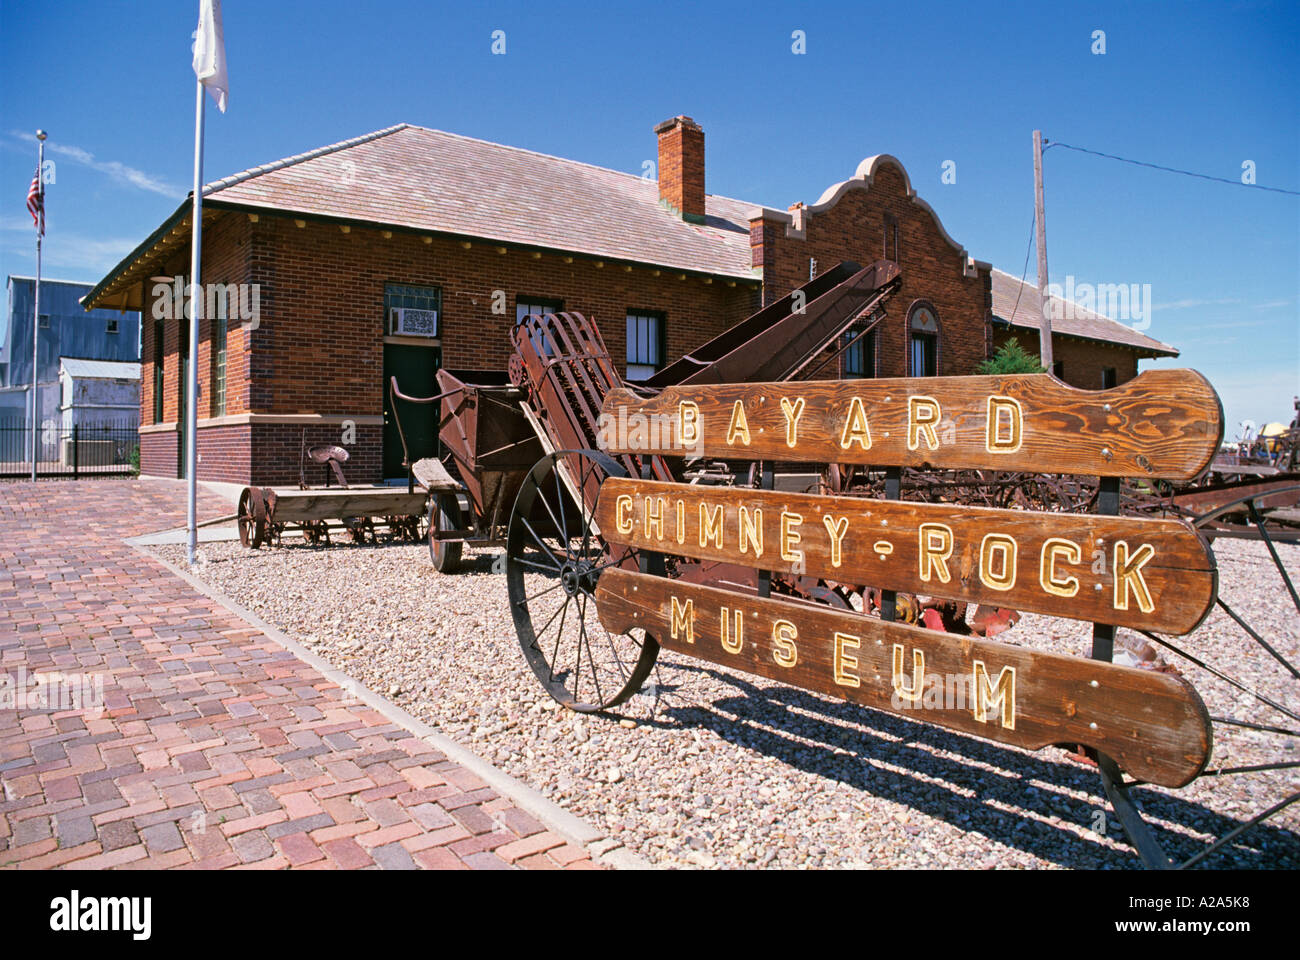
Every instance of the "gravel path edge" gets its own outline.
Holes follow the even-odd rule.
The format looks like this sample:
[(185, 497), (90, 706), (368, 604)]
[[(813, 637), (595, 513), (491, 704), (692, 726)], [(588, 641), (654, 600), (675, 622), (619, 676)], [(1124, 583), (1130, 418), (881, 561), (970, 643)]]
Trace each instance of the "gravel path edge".
[(151, 534), (123, 540), (128, 546), (158, 563), (233, 614), (264, 633), (269, 638), (396, 724), (400, 725), (442, 752), (450, 759), (473, 772), (497, 791), (558, 834), (588, 851), (593, 861), (617, 870), (655, 870), (653, 865), (592, 825), (498, 768), (353, 678), (254, 613), (187, 571), (147, 549)]

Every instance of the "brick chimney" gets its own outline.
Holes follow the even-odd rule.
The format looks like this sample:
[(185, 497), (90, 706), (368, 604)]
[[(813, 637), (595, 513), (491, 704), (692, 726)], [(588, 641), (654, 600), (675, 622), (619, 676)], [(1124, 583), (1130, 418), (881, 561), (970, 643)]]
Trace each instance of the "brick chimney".
[(658, 124), (654, 129), (658, 137), (658, 181), (660, 202), (686, 221), (703, 223), (705, 215), (705, 181), (704, 136), (702, 128), (691, 118), (680, 115)]

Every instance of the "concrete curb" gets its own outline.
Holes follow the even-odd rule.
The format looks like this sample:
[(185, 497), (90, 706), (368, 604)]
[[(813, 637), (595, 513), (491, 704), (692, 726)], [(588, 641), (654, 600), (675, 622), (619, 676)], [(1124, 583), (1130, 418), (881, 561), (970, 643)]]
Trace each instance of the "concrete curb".
[(349, 676), (274, 626), (183, 569), (146, 549), (156, 534), (125, 539), (126, 544), (163, 566), (201, 593), (258, 630), (348, 692), (396, 724), (403, 727), (482, 779), (494, 789), (558, 834), (588, 851), (593, 861), (615, 869), (632, 870), (652, 870), (652, 865), (585, 820), (570, 812), (532, 788), (503, 772), (479, 756)]

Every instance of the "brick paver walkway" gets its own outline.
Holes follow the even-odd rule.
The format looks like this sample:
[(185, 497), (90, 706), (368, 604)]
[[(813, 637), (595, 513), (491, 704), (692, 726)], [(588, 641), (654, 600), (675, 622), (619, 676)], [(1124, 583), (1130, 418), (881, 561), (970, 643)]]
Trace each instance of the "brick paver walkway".
[[(0, 703), (0, 867), (405, 868), (592, 867), (586, 851), (564, 841), (470, 772), (355, 698), (159, 564), (123, 543), (122, 538), (184, 524), (184, 487), (164, 481), (97, 481), (0, 484), (0, 684), (9, 683), (10, 704)], [(23, 672), (103, 677), (104, 714), (41, 711), (28, 701), (15, 710), (13, 696)], [(200, 517), (230, 513), (227, 503), (202, 493)]]

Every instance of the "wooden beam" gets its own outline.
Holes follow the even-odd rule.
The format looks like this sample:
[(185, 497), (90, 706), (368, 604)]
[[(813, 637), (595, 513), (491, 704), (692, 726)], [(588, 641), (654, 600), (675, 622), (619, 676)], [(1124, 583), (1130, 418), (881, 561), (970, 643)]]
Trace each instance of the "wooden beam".
[(1208, 381), (1195, 370), (1150, 370), (1113, 389), (1092, 391), (1070, 387), (1048, 374), (729, 384), (669, 388), (646, 400), (623, 388), (608, 393), (602, 410), (611, 427), (641, 421), (669, 428), (647, 431), (610, 430), (611, 452), (623, 452), (832, 463), (1014, 471), (1187, 480), (1207, 469), (1223, 437), (1222, 405)]
[(609, 477), (602, 485), (594, 517), (607, 540), (657, 552), (821, 578), (856, 587), (873, 587), (974, 602), (1184, 635), (1195, 629), (1214, 605), (1218, 587), (1214, 561), (1206, 542), (1182, 520), (1069, 514), (792, 493)]
[(669, 650), (921, 722), (1028, 749), (1080, 743), (1103, 752), (1138, 780), (1170, 787), (1184, 786), (1205, 768), (1210, 756), (1211, 726), (1205, 707), (1189, 682), (1177, 676), (969, 637), (960, 637), (790, 600), (752, 597), (712, 587), (611, 568), (601, 574), (595, 594), (599, 620), (611, 633), (643, 628)]

